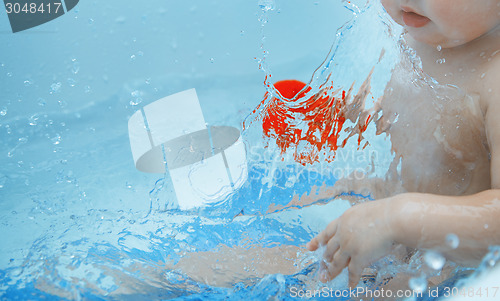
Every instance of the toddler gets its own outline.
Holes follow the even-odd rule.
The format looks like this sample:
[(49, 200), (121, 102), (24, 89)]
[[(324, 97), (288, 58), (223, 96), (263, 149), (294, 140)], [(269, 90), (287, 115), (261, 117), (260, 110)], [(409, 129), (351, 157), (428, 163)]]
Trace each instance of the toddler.
[[(442, 84), (458, 86), (470, 96), (469, 100), (448, 104), (448, 113), (424, 123), (431, 111), (424, 108), (412, 111), (413, 104), (431, 100), (405, 98), (398, 90), (403, 90), (395, 77), (391, 81), (392, 93), (384, 97), (381, 104), (384, 116), (396, 111), (400, 117), (389, 130), (394, 151), (402, 157), (401, 178), (406, 193), (353, 206), (308, 243), (307, 248), (313, 251), (323, 245), (327, 247), (324, 253), (325, 266), (319, 278), (326, 282), (336, 277), (347, 266), (349, 273), (349, 287), (356, 287), (363, 269), (389, 253), (396, 244), (412, 248), (437, 250), (447, 258), (462, 265), (476, 265), (486, 253), (489, 245), (500, 245), (500, 34), (500, 0), (381, 0), (388, 14), (407, 31), (406, 41), (421, 59), (423, 71)], [(458, 246), (445, 243), (450, 237), (459, 242)], [(463, 127), (457, 122), (457, 118), (463, 121)], [(419, 141), (424, 141), (425, 148), (420, 146)]]

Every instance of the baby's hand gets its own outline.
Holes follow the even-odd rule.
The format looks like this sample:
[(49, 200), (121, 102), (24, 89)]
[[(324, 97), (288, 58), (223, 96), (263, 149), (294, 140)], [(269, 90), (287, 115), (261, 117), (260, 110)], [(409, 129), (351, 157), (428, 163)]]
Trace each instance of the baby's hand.
[(332, 222), (319, 234), (307, 244), (307, 248), (311, 251), (315, 251), (321, 246), (326, 245), (326, 249), (323, 256), (325, 261), (324, 268), (321, 272), (320, 279), (323, 283), (335, 278), (344, 268), (348, 266), (349, 276), (349, 287), (354, 288), (359, 281), (363, 269), (375, 261), (383, 257), (389, 253), (393, 244), (393, 233), (389, 218), (388, 208), (388, 199), (366, 203), (363, 203), (350, 208), (340, 217)]

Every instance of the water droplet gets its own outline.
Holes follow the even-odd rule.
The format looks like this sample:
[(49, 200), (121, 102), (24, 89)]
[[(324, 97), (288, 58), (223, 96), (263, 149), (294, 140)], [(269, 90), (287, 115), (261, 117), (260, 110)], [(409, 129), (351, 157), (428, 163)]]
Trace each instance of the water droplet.
[(79, 72), (80, 68), (80, 64), (76, 59), (72, 59), (72, 70), (71, 70), (73, 74), (77, 74)]
[(214, 58), (210, 58), (210, 63), (214, 63)]
[(32, 85), (32, 82), (29, 80), (25, 80), (24, 83), (25, 86), (27, 87)]
[(12, 72), (8, 72), (6, 75), (8, 76), (6, 77), (12, 77), (13, 76)]
[(243, 30), (240, 31), (240, 36), (243, 36), (245, 33), (245, 31)]
[(91, 25), (95, 22), (94, 21), (91, 17), (88, 21), (88, 24)]
[(138, 51), (137, 54), (138, 56), (142, 57), (144, 55), (143, 51)]
[(86, 93), (90, 93), (91, 92), (91, 88), (88, 84), (86, 87), (85, 85), (84, 92)]
[(55, 145), (56, 145), (60, 144), (61, 140), (61, 138), (60, 134), (57, 133), (56, 136), (51, 139), (52, 143)]
[(441, 51), (442, 50), (442, 46), (441, 45), (437, 45), (436, 49), (438, 50), (436, 51)]
[(131, 92), (131, 96), (134, 98), (130, 101), (130, 105), (135, 106), (141, 103), (142, 101), (142, 92), (138, 91), (139, 90), (135, 90)]
[(61, 108), (65, 108), (67, 106), (67, 102), (66, 101), (61, 99), (62, 100), (58, 100), (58, 102)]
[(56, 82), (58, 83), (54, 83), (51, 85), (51, 89), (50, 94), (59, 92), (62, 85), (61, 82)]
[(38, 98), (38, 105), (41, 106), (45, 106), (46, 104), (46, 103), (45, 99), (41, 98)]
[(39, 115), (37, 114), (32, 115), (29, 119), (29, 123), (32, 127), (33, 126), (37, 125), (37, 122), (39, 118)]
[(149, 85), (151, 84), (151, 78), (147, 78), (145, 81), (146, 84)]
[(488, 229), (489, 227), (489, 225), (488, 224), (484, 224), (484, 229)]
[(486, 75), (486, 73), (482, 73), (484, 74), (481, 74), (480, 78), (483, 79)]
[(436, 60), (437, 65), (438, 64), (442, 64), (446, 62), (445, 58), (441, 58), (441, 59)]
[(5, 116), (7, 113), (7, 108), (5, 107), (3, 107), (1, 111), (0, 109), (0, 116)]
[(430, 250), (425, 253), (424, 258), (425, 261), (428, 266), (435, 270), (441, 270), (444, 265), (446, 261), (446, 259), (439, 253), (435, 251)]
[(274, 10), (275, 6), (274, 0), (259, 0), (258, 4), (260, 8), (264, 11)]
[(136, 58), (135, 54), (134, 53), (133, 56), (132, 54), (130, 58), (133, 62)]
[(0, 174), (0, 189), (4, 188), (7, 181), (7, 177), (4, 175)]
[(450, 233), (446, 235), (445, 241), (447, 245), (453, 249), (456, 249), (459, 245), (459, 239), (457, 235), (453, 233)]
[(496, 261), (493, 259), (489, 259), (487, 262), (489, 266), (494, 267), (496, 265)]
[(424, 277), (414, 277), (410, 279), (408, 283), (410, 288), (416, 292), (421, 293), (427, 288), (427, 279)]
[(69, 86), (74, 87), (76, 85), (76, 81), (72, 78), (68, 78), (67, 81)]

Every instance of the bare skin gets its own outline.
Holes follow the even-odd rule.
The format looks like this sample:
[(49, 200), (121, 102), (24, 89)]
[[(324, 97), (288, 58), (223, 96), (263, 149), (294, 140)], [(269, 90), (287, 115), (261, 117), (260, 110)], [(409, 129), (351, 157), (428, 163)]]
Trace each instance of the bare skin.
[[(425, 117), (436, 112), (427, 105), (421, 105), (414, 111), (416, 104), (432, 104), (432, 99), (405, 100), (386, 97), (382, 103), (384, 115), (392, 109), (400, 114), (399, 120), (389, 130), (395, 152), (402, 157), (401, 177), (405, 189), (409, 192), (352, 207), (308, 243), (307, 248), (313, 252), (321, 245), (327, 245), (324, 257), (328, 265), (320, 277), (323, 282), (336, 277), (344, 268), (349, 267), (349, 287), (356, 286), (365, 267), (389, 253), (394, 242), (413, 248), (439, 250), (449, 259), (461, 264), (474, 265), (486, 254), (488, 246), (500, 244), (500, 221), (500, 134), (500, 74), (500, 0), (475, 1), (469, 0), (425, 0), (421, 1), (383, 0), (384, 6), (393, 19), (407, 28), (409, 34), (408, 42), (421, 58), (424, 71), (442, 83), (459, 86), (473, 97), (445, 105), (445, 111), (435, 119)], [(457, 235), (461, 241), (457, 249), (450, 249), (446, 244), (445, 236), (451, 233)], [(408, 20), (408, 13), (413, 13), (428, 19), (423, 26), (417, 27)], [(393, 83), (397, 95), (398, 83)]]

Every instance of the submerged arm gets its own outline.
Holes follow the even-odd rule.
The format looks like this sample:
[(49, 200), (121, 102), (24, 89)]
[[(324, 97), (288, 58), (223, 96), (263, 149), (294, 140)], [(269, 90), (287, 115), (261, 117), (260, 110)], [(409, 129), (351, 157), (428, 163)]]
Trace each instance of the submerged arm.
[[(412, 193), (400, 195), (392, 200), (397, 215), (393, 217), (392, 224), (394, 241), (414, 248), (433, 249), (440, 251), (451, 260), (467, 265), (476, 264), (486, 253), (490, 245), (500, 244), (500, 190), (489, 190), (474, 195), (455, 197)], [(459, 244), (456, 248), (447, 242), (447, 235), (457, 235)]]
[[(449, 259), (462, 264), (476, 264), (486, 253), (489, 245), (500, 244), (500, 190), (489, 190), (473, 195), (456, 197), (417, 193), (406, 193), (382, 200), (360, 204), (352, 207), (339, 218), (331, 222), (324, 231), (310, 241), (307, 246), (309, 250), (313, 251), (326, 244), (326, 249), (323, 255), (326, 263), (326, 268), (321, 276), (321, 281), (327, 281), (336, 277), (347, 266), (349, 270), (349, 286), (354, 288), (359, 280), (363, 269), (390, 252), (394, 243), (398, 243), (414, 248), (438, 250)], [(447, 237), (450, 233), (457, 236), (459, 240), (459, 245), (455, 248), (447, 244)]]

